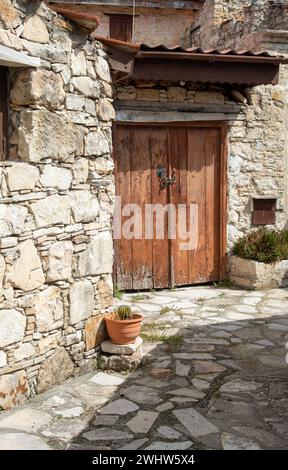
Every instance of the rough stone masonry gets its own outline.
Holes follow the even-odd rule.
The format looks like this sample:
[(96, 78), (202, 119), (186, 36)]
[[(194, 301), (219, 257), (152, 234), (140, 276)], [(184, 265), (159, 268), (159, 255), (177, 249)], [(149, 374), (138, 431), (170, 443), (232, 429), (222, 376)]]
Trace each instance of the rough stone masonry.
[(90, 370), (94, 365), (97, 354), (95, 347), (101, 340), (102, 314), (112, 301), (112, 249), (111, 222), (114, 195), (113, 162), (111, 155), (111, 121), (114, 117), (109, 67), (101, 43), (88, 41), (88, 33), (67, 22), (38, 1), (25, 7), (24, 2), (3, 0), (0, 7), (0, 44), (41, 59), (41, 68), (7, 68), (10, 91), (10, 145), (8, 158), (0, 164), (0, 408), (8, 409), (36, 392), (40, 392), (76, 373)]

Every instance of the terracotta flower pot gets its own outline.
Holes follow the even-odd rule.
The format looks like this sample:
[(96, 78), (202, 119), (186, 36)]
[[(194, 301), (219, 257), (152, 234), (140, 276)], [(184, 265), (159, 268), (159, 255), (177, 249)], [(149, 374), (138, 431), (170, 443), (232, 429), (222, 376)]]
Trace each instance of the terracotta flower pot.
[(126, 344), (133, 343), (137, 337), (140, 333), (143, 316), (139, 314), (133, 314), (133, 319), (125, 320), (120, 320), (115, 318), (118, 317), (114, 314), (105, 318), (108, 334), (111, 340), (115, 344), (123, 345)]

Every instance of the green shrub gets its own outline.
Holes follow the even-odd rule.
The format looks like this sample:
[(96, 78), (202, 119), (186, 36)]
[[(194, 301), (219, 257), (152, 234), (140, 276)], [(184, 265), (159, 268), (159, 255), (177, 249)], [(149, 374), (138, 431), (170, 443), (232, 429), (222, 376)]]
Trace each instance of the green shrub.
[(278, 231), (266, 228), (267, 227), (262, 227), (257, 230), (253, 231), (241, 238), (235, 243), (233, 251), (234, 254), (242, 258), (249, 259), (261, 262), (268, 263), (279, 261), (284, 259), (288, 259), (288, 230)]

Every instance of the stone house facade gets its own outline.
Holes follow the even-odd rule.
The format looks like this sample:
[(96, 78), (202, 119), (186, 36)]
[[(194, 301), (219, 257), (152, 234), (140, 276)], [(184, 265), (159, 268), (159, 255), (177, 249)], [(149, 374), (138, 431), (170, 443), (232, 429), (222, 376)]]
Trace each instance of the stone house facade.
[(112, 303), (112, 249), (111, 222), (114, 195), (113, 164), (111, 157), (111, 124), (114, 114), (110, 73), (105, 53), (101, 44), (89, 39), (89, 32), (47, 8), (45, 3), (3, 0), (0, 7), (0, 42), (1, 72), (7, 83), (7, 100), (9, 108), (9, 142), (0, 162), (0, 408), (9, 408), (34, 393), (43, 390), (75, 373), (89, 370), (95, 366), (95, 345), (99, 342), (101, 315)]
[[(32, 394), (42, 391), (74, 374), (88, 371), (96, 366), (97, 348), (103, 337), (103, 316), (112, 304), (113, 243), (111, 234), (115, 189), (112, 149), (112, 121), (122, 124), (156, 123), (203, 122), (227, 124), (227, 224), (221, 245), (230, 252), (234, 241), (253, 227), (254, 200), (275, 201), (275, 227), (282, 228), (287, 225), (288, 79), (288, 65), (281, 65), (279, 83), (248, 87), (239, 80), (232, 83), (220, 83), (215, 80), (196, 82), (192, 79), (137, 79), (130, 76), (116, 78), (112, 59), (115, 44), (104, 41), (108, 34), (108, 19), (111, 15), (130, 14), (132, 2), (120, 11), (113, 1), (96, 1), (85, 6), (79, 1), (50, 2), (54, 11), (43, 2), (23, 0), (3, 0), (0, 7), (0, 77), (8, 99), (1, 102), (0, 115), (7, 119), (7, 106), (9, 110), (8, 138), (4, 137), (0, 159), (0, 407), (10, 408)], [(278, 2), (279, 15), (267, 15), (271, 2), (208, 0), (183, 2), (158, 0), (159, 11), (140, 9), (135, 19), (133, 41), (149, 42), (152, 47), (163, 42), (168, 48), (179, 42), (183, 47), (220, 48), (250, 48), (255, 51), (263, 47), (274, 54), (286, 53), (285, 3)], [(94, 35), (63, 13), (63, 9), (89, 13), (96, 26), (101, 21)], [(137, 289), (154, 287), (142, 282)]]

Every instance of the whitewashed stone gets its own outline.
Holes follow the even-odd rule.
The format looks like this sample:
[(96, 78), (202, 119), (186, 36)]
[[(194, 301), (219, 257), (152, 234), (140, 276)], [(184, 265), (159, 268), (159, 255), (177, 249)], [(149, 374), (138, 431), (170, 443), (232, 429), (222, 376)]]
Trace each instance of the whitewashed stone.
[(44, 338), (40, 339), (37, 345), (37, 350), (39, 354), (39, 355), (43, 354), (52, 349), (56, 349), (58, 345), (61, 338), (61, 333), (60, 331), (52, 335), (50, 335)]
[(75, 191), (70, 194), (71, 207), (72, 213), (75, 223), (82, 222), (93, 222), (99, 214), (100, 209), (98, 201), (96, 197), (89, 191), (84, 190), (82, 191)]
[(148, 433), (151, 428), (158, 417), (160, 413), (156, 412), (139, 410), (137, 413), (131, 420), (126, 423), (126, 424), (130, 429), (133, 433), (137, 434), (138, 433)]
[(14, 104), (23, 106), (24, 105), (34, 105), (32, 104), (42, 105), (50, 109), (58, 109), (64, 101), (65, 93), (63, 86), (63, 81), (60, 75), (48, 70), (38, 69), (25, 69), (19, 74), (18, 74), (11, 92), (11, 100)]
[(109, 158), (102, 157), (98, 157), (95, 161), (94, 163), (94, 167), (96, 171), (96, 172), (101, 173), (108, 174), (112, 173), (114, 169), (114, 165), (113, 161)]
[(12, 0), (1, 0), (0, 17), (1, 22), (3, 23), (5, 28), (15, 28), (19, 25), (20, 21), (20, 18), (17, 10), (13, 5), (11, 1)]
[(85, 103), (85, 111), (93, 116), (97, 116), (96, 109), (95, 101), (90, 99), (86, 98)]
[(128, 439), (133, 437), (134, 436), (130, 433), (109, 428), (101, 428), (94, 430), (84, 433), (83, 436), (86, 439), (90, 441), (107, 441), (112, 440), (110, 441)]
[(5, 367), (7, 364), (7, 356), (5, 352), (4, 351), (0, 351), (0, 368)]
[(86, 103), (86, 98), (81, 95), (71, 94), (67, 94), (66, 97), (65, 102), (67, 110), (76, 111), (80, 111), (84, 110)]
[(72, 325), (90, 317), (95, 307), (94, 293), (94, 289), (92, 283), (86, 279), (74, 283), (73, 287), (71, 288), (69, 296), (70, 300), (70, 321)]
[(176, 442), (169, 442), (157, 441), (152, 443), (152, 444), (145, 448), (145, 450), (160, 450), (179, 451), (189, 449), (192, 445), (192, 441)]
[(107, 82), (110, 82), (111, 80), (111, 76), (109, 66), (107, 60), (106, 60), (103, 58), (98, 56), (95, 60), (95, 70), (98, 78)]
[(39, 372), (37, 379), (37, 389), (38, 393), (39, 393), (48, 389), (54, 385), (63, 383), (69, 377), (73, 374), (74, 370), (74, 365), (67, 351), (63, 348), (59, 348), (49, 359), (44, 362), (42, 367)]
[[(14, 247), (18, 244), (18, 240), (17, 237), (5, 237), (0, 240), (0, 247), (3, 249)], [(0, 262), (0, 273), (1, 271), (1, 260)], [(0, 283), (1, 285), (1, 281)]]
[(6, 237), (12, 235), (19, 234), (24, 231), (25, 224), (25, 220), (28, 212), (27, 208), (22, 206), (1, 204), (0, 207), (0, 237)]
[(1, 254), (0, 257), (0, 295), (2, 294), (3, 290), (3, 282), (5, 271), (5, 261), (3, 256)]
[(31, 204), (30, 208), (33, 215), (35, 219), (36, 225), (39, 228), (56, 224), (70, 224), (70, 202), (68, 196), (51, 195), (44, 199), (40, 200), (35, 203)]
[(35, 15), (25, 18), (24, 23), (24, 28), (22, 34), (23, 38), (33, 42), (40, 43), (44, 44), (49, 42), (49, 34), (46, 26), (44, 22), (36, 15)]
[(124, 399), (120, 399), (110, 403), (104, 407), (99, 410), (98, 411), (99, 414), (108, 415), (118, 415), (123, 416), (128, 414), (129, 413), (139, 410), (139, 406), (134, 403), (131, 401)]
[(96, 236), (95, 236), (85, 250), (79, 255), (78, 262), (78, 274), (81, 278), (87, 275), (97, 274), (112, 273), (113, 257), (113, 244), (111, 234), (108, 232), (103, 232)]
[(182, 437), (182, 434), (177, 431), (174, 429), (168, 426), (160, 426), (157, 430), (158, 434), (162, 437), (169, 439), (178, 439)]
[(61, 69), (60, 74), (62, 78), (65, 85), (67, 85), (69, 82), (71, 78), (71, 70), (69, 66), (65, 64), (59, 64), (62, 66)]
[(20, 371), (12, 374), (7, 374), (0, 376), (0, 388), (1, 392), (0, 397), (0, 407), (5, 410), (10, 409), (16, 405), (21, 404), (26, 400), (30, 393), (29, 385), (28, 385), (26, 373), (25, 371)]
[(70, 279), (72, 274), (72, 265), (73, 245), (71, 241), (60, 241), (55, 243), (54, 243), (49, 247), (48, 256), (47, 266), (46, 277), (48, 281), (63, 280)]
[(218, 428), (213, 424), (206, 419), (202, 415), (192, 408), (187, 408), (189, 409), (185, 409), (173, 410), (172, 412), (177, 418), (181, 422), (191, 435), (193, 437), (196, 439), (203, 436), (219, 432)]
[(1, 30), (0, 31), (0, 44), (4, 44), (3, 45), (11, 48), (18, 51), (21, 51), (23, 47), (22, 48), (22, 43), (20, 39), (15, 34), (11, 33), (7, 30), (7, 31), (3, 29)]
[(117, 376), (116, 375), (112, 375), (107, 373), (100, 372), (93, 376), (89, 381), (99, 385), (108, 386), (117, 386), (122, 385), (125, 381), (125, 379)]
[(37, 433), (38, 430), (47, 425), (52, 420), (52, 416), (48, 413), (44, 411), (31, 408), (32, 407), (28, 407), (21, 410), (9, 413), (9, 415), (1, 419), (0, 420), (0, 429), (10, 429), (22, 431), (29, 433)]
[(63, 324), (63, 304), (61, 294), (61, 290), (57, 287), (53, 286), (49, 286), (48, 288), (35, 295), (34, 299), (34, 303), (36, 322), (36, 327), (38, 332), (47, 332), (54, 329), (61, 328)]
[(86, 183), (88, 177), (89, 169), (89, 163), (87, 159), (85, 158), (79, 158), (75, 160), (72, 171), (73, 171), (73, 181), (75, 184)]
[(105, 121), (110, 121), (114, 119), (115, 119), (115, 110), (112, 104), (108, 99), (104, 98), (102, 99), (100, 99), (98, 105), (98, 116), (100, 120)]
[(261, 448), (258, 443), (255, 442), (239, 436), (228, 433), (224, 433), (222, 434), (221, 435), (221, 440), (223, 447), (224, 450), (261, 450)]
[(129, 344), (123, 345), (118, 345), (114, 344), (111, 340), (102, 341), (101, 346), (102, 351), (110, 354), (123, 355), (131, 355), (138, 351), (142, 344), (143, 344), (143, 340), (139, 335), (134, 342)]
[(77, 53), (72, 54), (71, 59), (71, 63), (72, 75), (75, 76), (86, 76), (86, 59), (84, 54), (82, 51)]
[(70, 170), (53, 166), (47, 165), (45, 167), (40, 180), (41, 185), (45, 187), (51, 187), (56, 188), (60, 190), (67, 190), (71, 186), (72, 180), (72, 175)]
[(8, 433), (0, 433), (0, 450), (8, 450), (12, 451), (17, 450), (50, 450), (50, 448), (41, 438), (37, 436), (24, 433), (19, 433), (12, 432)]
[(39, 178), (39, 170), (35, 167), (31, 165), (24, 163), (16, 163), (8, 169), (7, 172), (7, 183), (10, 191), (15, 191), (24, 190), (28, 189), (33, 190)]
[(70, 122), (78, 125), (82, 125), (88, 127), (94, 127), (98, 126), (98, 121), (97, 117), (91, 115), (85, 112), (81, 111), (67, 111), (62, 114), (66, 117), (67, 122)]
[(106, 136), (102, 131), (101, 129), (96, 130), (98, 131), (88, 133), (85, 139), (85, 155), (88, 156), (100, 156), (104, 154), (110, 153), (110, 149), (108, 140)]
[(94, 80), (93, 80), (89, 77), (74, 77), (76, 78), (72, 78), (70, 82), (74, 86), (77, 91), (90, 98), (99, 98), (100, 94), (100, 86), (98, 82)]
[(69, 162), (73, 161), (78, 148), (79, 131), (76, 125), (69, 123), (61, 116), (46, 110), (26, 110), (21, 112), (20, 126), (18, 132), (18, 153), (21, 159), (25, 161), (38, 162), (43, 159), (51, 158), (64, 162)]
[[(35, 349), (33, 345), (29, 343), (23, 343), (20, 347), (15, 350), (14, 354), (14, 358), (16, 361), (20, 361), (24, 359), (28, 358), (34, 355), (35, 351)], [(1, 426), (1, 421), (0, 423), (0, 428)]]
[(24, 291), (29, 291), (41, 287), (44, 283), (45, 279), (40, 259), (36, 248), (32, 240), (29, 239), (19, 244), (19, 256), (13, 263), (7, 267), (5, 275), (5, 284), (9, 284)]

